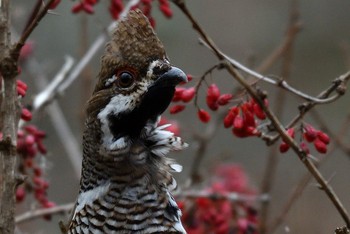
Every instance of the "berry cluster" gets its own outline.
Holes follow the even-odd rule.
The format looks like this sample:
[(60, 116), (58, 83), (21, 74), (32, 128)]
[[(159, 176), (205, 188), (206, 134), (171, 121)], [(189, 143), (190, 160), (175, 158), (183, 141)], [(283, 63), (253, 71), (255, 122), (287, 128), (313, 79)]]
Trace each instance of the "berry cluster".
[[(214, 111), (218, 110), (219, 106), (224, 106), (228, 104), (233, 97), (233, 94), (220, 94), (220, 91), (216, 84), (211, 84), (207, 90), (206, 101), (207, 105), (210, 109)], [(173, 114), (179, 113), (185, 109), (185, 104), (193, 100), (197, 93), (197, 87), (191, 87), (187, 88), (181, 87), (177, 87), (173, 98), (172, 102), (183, 102), (183, 104), (175, 105), (170, 108), (170, 113)], [(197, 114), (200, 121), (204, 123), (208, 123), (211, 118), (210, 114), (205, 110), (201, 108), (198, 108)], [(193, 76), (187, 75), (188, 80), (191, 81)]]
[[(259, 105), (254, 99), (251, 99), (237, 106), (231, 107), (226, 115), (224, 119), (224, 128), (228, 128), (232, 127), (232, 131), (235, 136), (242, 138), (252, 136), (260, 136), (261, 132), (258, 129), (258, 121), (266, 119), (265, 114)], [(268, 100), (264, 98), (264, 105), (268, 107)]]
[[(308, 155), (310, 151), (308, 146), (307, 143), (313, 143), (314, 147), (316, 151), (323, 154), (327, 153), (327, 146), (330, 142), (330, 138), (327, 134), (320, 130), (315, 129), (312, 125), (308, 124), (303, 124), (301, 128), (302, 133), (300, 146)], [(288, 151), (290, 147), (286, 142), (282, 141), (279, 148), (281, 153), (284, 153)], [(295, 137), (295, 132), (294, 128), (289, 128), (288, 130), (287, 128), (287, 133), (290, 137), (294, 139)]]
[[(98, 2), (98, 0), (80, 0), (79, 2), (75, 4), (72, 8), (72, 12), (75, 14), (80, 12), (84, 12), (89, 14), (93, 14), (94, 12), (94, 7)], [(155, 0), (141, 0), (138, 4), (132, 7), (132, 9), (134, 9), (139, 8), (148, 18), (152, 26), (155, 27), (155, 21), (151, 14), (152, 8), (152, 2)], [(113, 19), (118, 19), (120, 15), (120, 14), (124, 8), (123, 0), (110, 0), (110, 2), (109, 11)], [(163, 14), (165, 17), (170, 18), (172, 17), (173, 13), (170, 7), (169, 0), (158, 0), (159, 4), (159, 9)]]
[[(43, 138), (44, 140), (46, 134), (42, 131), (38, 130), (35, 126), (31, 125), (23, 127), (23, 130), (19, 130), (17, 134), (17, 151), (19, 156), (19, 171), (28, 177), (24, 184), (18, 187), (16, 193), (16, 198), (17, 202), (23, 201), (26, 196), (26, 192), (33, 192), (35, 198), (42, 208), (49, 208), (54, 206), (55, 204), (47, 199), (47, 191), (49, 184), (43, 177), (43, 172), (42, 168), (38, 165), (38, 155), (45, 155), (47, 152), (47, 150), (43, 143)], [(44, 217), (48, 219), (50, 217)]]
[(248, 187), (248, 181), (243, 169), (236, 165), (231, 164), (218, 166), (215, 171), (215, 180), (205, 191), (211, 195), (194, 199), (188, 198), (184, 200), (179, 200), (178, 204), (183, 213), (182, 221), (188, 234), (203, 234), (207, 233), (220, 234), (234, 233), (241, 234), (257, 234), (257, 224), (258, 222), (257, 211), (246, 202), (245, 201), (235, 202), (220, 196), (234, 192), (244, 196), (255, 195), (254, 191)]

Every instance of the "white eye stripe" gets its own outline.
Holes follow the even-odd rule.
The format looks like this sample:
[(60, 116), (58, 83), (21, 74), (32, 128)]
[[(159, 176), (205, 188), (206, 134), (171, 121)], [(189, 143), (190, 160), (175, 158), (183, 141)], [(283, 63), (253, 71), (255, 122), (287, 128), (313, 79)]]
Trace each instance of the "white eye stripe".
[(108, 87), (109, 86), (117, 80), (117, 78), (114, 74), (111, 78), (107, 79), (105, 83), (105, 87)]

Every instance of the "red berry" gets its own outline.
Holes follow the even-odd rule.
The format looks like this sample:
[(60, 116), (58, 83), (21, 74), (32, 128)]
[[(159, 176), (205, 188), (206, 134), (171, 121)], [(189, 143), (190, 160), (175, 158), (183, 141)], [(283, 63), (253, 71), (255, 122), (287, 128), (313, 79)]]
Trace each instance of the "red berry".
[(34, 175), (37, 177), (40, 177), (42, 174), (42, 169), (36, 166), (33, 168)]
[(287, 129), (287, 134), (292, 138), (296, 137), (295, 136), (295, 132), (294, 128), (291, 128)]
[(199, 109), (197, 113), (200, 120), (204, 123), (205, 123), (209, 122), (211, 118), (209, 114), (209, 113), (202, 109)]
[(247, 126), (257, 127), (256, 126), (256, 121), (255, 121), (253, 113), (247, 109), (244, 109), (243, 112), (244, 125)]
[(37, 142), (37, 147), (38, 151), (42, 154), (46, 154), (47, 153), (47, 149), (46, 148), (42, 142), (41, 140)]
[(315, 149), (320, 153), (324, 153), (323, 154), (327, 153), (327, 147), (325, 143), (321, 140), (318, 137), (314, 142)]
[(241, 129), (237, 128), (233, 128), (232, 131), (232, 133), (236, 136), (240, 138), (248, 137), (247, 133), (244, 128), (239, 128)]
[(35, 143), (35, 139), (33, 135), (27, 135), (25, 139), (25, 144), (29, 146), (33, 145)]
[(17, 87), (24, 89), (22, 90), (27, 91), (27, 90), (28, 87), (26, 83), (20, 80), (16, 80), (17, 88), (19, 88)]
[(175, 90), (174, 96), (173, 97), (172, 102), (177, 102), (181, 100), (182, 98), (182, 94), (186, 89), (182, 87), (177, 87)]
[(16, 202), (22, 202), (24, 199), (26, 195), (26, 191), (25, 191), (24, 187), (18, 187), (16, 191)]
[(235, 116), (230, 110), (227, 115), (225, 117), (223, 121), (224, 123), (224, 127), (227, 128), (231, 127), (233, 124), (234, 118), (235, 120)]
[(91, 4), (87, 3), (83, 3), (83, 6), (82, 11), (83, 9), (86, 13), (90, 14), (93, 14), (94, 12), (93, 6)]
[(169, 5), (163, 5), (165, 4), (161, 5), (160, 4), (160, 9), (162, 12), (167, 18), (171, 18), (173, 14), (172, 10), (170, 9)]
[(17, 87), (17, 92), (18, 96), (24, 97), (26, 95), (26, 91), (20, 87)]
[(185, 108), (185, 106), (183, 105), (176, 105), (172, 107), (171, 107), (169, 111), (170, 111), (170, 114), (175, 114), (180, 112), (184, 110)]
[(303, 135), (306, 141), (311, 142), (312, 142), (316, 139), (317, 135), (317, 130), (310, 125), (306, 125), (304, 128), (304, 133)]
[(208, 107), (212, 110), (217, 110), (218, 108), (218, 102), (217, 104), (218, 99), (220, 96), (220, 91), (216, 84), (212, 84), (208, 87), (206, 100)]
[(28, 109), (24, 108), (23, 107), (21, 115), (21, 119), (23, 119), (25, 121), (30, 121), (32, 118), (32, 114)]
[(254, 113), (257, 117), (258, 118), (261, 120), (262, 120), (266, 119), (266, 115), (260, 106), (256, 103), (253, 104), (253, 109)]
[(239, 115), (238, 115), (234, 118), (233, 127), (236, 129), (243, 129), (244, 125), (244, 123), (243, 118)]
[(283, 142), (282, 142), (279, 147), (280, 152), (283, 153), (284, 153), (288, 151), (290, 147), (287, 143)]
[(23, 61), (24, 60), (28, 58), (32, 53), (34, 48), (34, 43), (32, 42), (26, 42), (21, 49), (20, 54), (20, 55), (19, 59)]
[(55, 9), (61, 1), (62, 0), (54, 0), (50, 5), (49, 9)]
[(193, 78), (194, 77), (190, 74), (187, 74), (187, 79), (189, 83)]
[(217, 102), (219, 103), (217, 104), (222, 106), (228, 104), (229, 102), (233, 97), (233, 95), (231, 94), (224, 94), (220, 95)]
[(186, 89), (181, 93), (181, 100), (184, 102), (188, 102), (192, 100), (195, 95), (195, 88), (193, 87)]
[(325, 133), (321, 131), (318, 131), (317, 134), (317, 138), (320, 140), (325, 144), (329, 144), (330, 140), (329, 136)]
[(75, 14), (79, 12), (83, 9), (83, 3), (81, 2), (79, 2), (73, 6), (71, 10), (73, 14)]

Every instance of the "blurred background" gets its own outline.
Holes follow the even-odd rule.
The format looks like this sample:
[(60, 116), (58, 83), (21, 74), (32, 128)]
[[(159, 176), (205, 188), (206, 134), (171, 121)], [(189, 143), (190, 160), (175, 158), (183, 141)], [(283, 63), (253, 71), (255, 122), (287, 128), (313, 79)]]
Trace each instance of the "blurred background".
[[(288, 24), (291, 1), (269, 0), (265, 1), (253, 0), (192, 0), (187, 3), (190, 10), (221, 50), (235, 59), (253, 68), (261, 63), (283, 40)], [(349, 69), (350, 43), (350, 1), (338, 0), (299, 1), (300, 19), (302, 23), (302, 31), (297, 35), (294, 46), (290, 78), (290, 84), (312, 95), (316, 95), (329, 86), (331, 81)], [(95, 14), (89, 16), (83, 13), (71, 14), (71, 8), (77, 1), (62, 1), (52, 14), (47, 15), (30, 38), (34, 46), (32, 57), (40, 64), (41, 71), (50, 81), (64, 64), (64, 56), (69, 55), (78, 61), (94, 41), (106, 28), (112, 20), (108, 12), (109, 1), (100, 1), (95, 8)], [(221, 163), (234, 163), (242, 166), (249, 177), (251, 186), (260, 191), (270, 149), (258, 138), (239, 139), (220, 124), (215, 134), (208, 143), (203, 160), (200, 165), (200, 173), (205, 181), (199, 185), (205, 185), (206, 179), (210, 178), (212, 166)], [(170, 5), (174, 13), (171, 19), (166, 19), (159, 11), (155, 0), (153, 14), (156, 21), (156, 32), (165, 46), (172, 63), (195, 77), (199, 77), (209, 68), (219, 62), (208, 49), (198, 43), (198, 36), (182, 13), (174, 5)], [(44, 142), (48, 149), (48, 154), (42, 159), (50, 185), (48, 197), (59, 205), (74, 202), (79, 188), (79, 178), (67, 156), (65, 148), (66, 142), (61, 141), (48, 113), (43, 111), (36, 115), (32, 122), (48, 134)], [(339, 214), (324, 193), (318, 189), (316, 182), (312, 181), (303, 192), (288, 214), (285, 223), (274, 233), (333, 233), (335, 228), (344, 224)], [(101, 48), (87, 68), (57, 101), (77, 142), (77, 146), (80, 151), (84, 117), (83, 112), (85, 103), (91, 92), (95, 78), (99, 71), (99, 59), (103, 52)], [(278, 214), (298, 181), (307, 171), (294, 153), (278, 154), (278, 169), (272, 183), (270, 219)], [(189, 177), (190, 171), (198, 145), (193, 137), (193, 133), (203, 134), (212, 126), (201, 123), (197, 118), (196, 109), (189, 105), (186, 110), (176, 115), (165, 114), (168, 118), (177, 120), (180, 124), (182, 138), (191, 145), (187, 150), (171, 155), (184, 166), (184, 171), (176, 176), (179, 184), (185, 184)], [(350, 155), (336, 149), (321, 166), (320, 170), (330, 182), (346, 208), (350, 209)], [(350, 95), (347, 94), (333, 104), (317, 106), (317, 110), (326, 122), (329, 128), (336, 133), (342, 128), (341, 123), (348, 119)], [(19, 225), (21, 233), (60, 233), (57, 221), (67, 219), (63, 216), (57, 215), (49, 222), (38, 219)], [(20, 34), (36, 1), (26, 1), (14, 0), (12, 4), (13, 18), (13, 30)], [(225, 71), (212, 73), (212, 79), (223, 92), (228, 92), (239, 86)], [(279, 116), (286, 125), (298, 112), (298, 105), (303, 102), (288, 93), (283, 115)], [(34, 95), (40, 91), (35, 84), (36, 77), (24, 69), (19, 78), (28, 83), (30, 92), (24, 100), (24, 104), (30, 104)], [(274, 108), (274, 98), (278, 89), (259, 82), (260, 87), (268, 92), (271, 107)], [(281, 64), (280, 60), (264, 74), (281, 75)], [(31, 208), (31, 203), (27, 202), (18, 206), (18, 214)], [(199, 104), (205, 109), (205, 89), (200, 90)], [(303, 119), (319, 128), (312, 118), (307, 116)], [(349, 133), (342, 140), (347, 144), (349, 140)], [(317, 158), (325, 157), (313, 151)], [(218, 115), (212, 112), (213, 122)], [(259, 202), (254, 205), (259, 209)]]

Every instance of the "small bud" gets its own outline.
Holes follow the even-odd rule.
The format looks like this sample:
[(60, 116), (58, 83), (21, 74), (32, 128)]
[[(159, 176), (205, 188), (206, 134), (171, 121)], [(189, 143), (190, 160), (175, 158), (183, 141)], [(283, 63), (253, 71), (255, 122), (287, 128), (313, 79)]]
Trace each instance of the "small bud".
[(185, 106), (183, 105), (176, 105), (172, 107), (171, 107), (169, 111), (171, 115), (172, 114), (175, 114), (180, 112), (184, 110), (185, 108)]
[(211, 118), (209, 114), (209, 113), (202, 109), (199, 109), (197, 113), (200, 120), (204, 123), (205, 123), (209, 122)]

